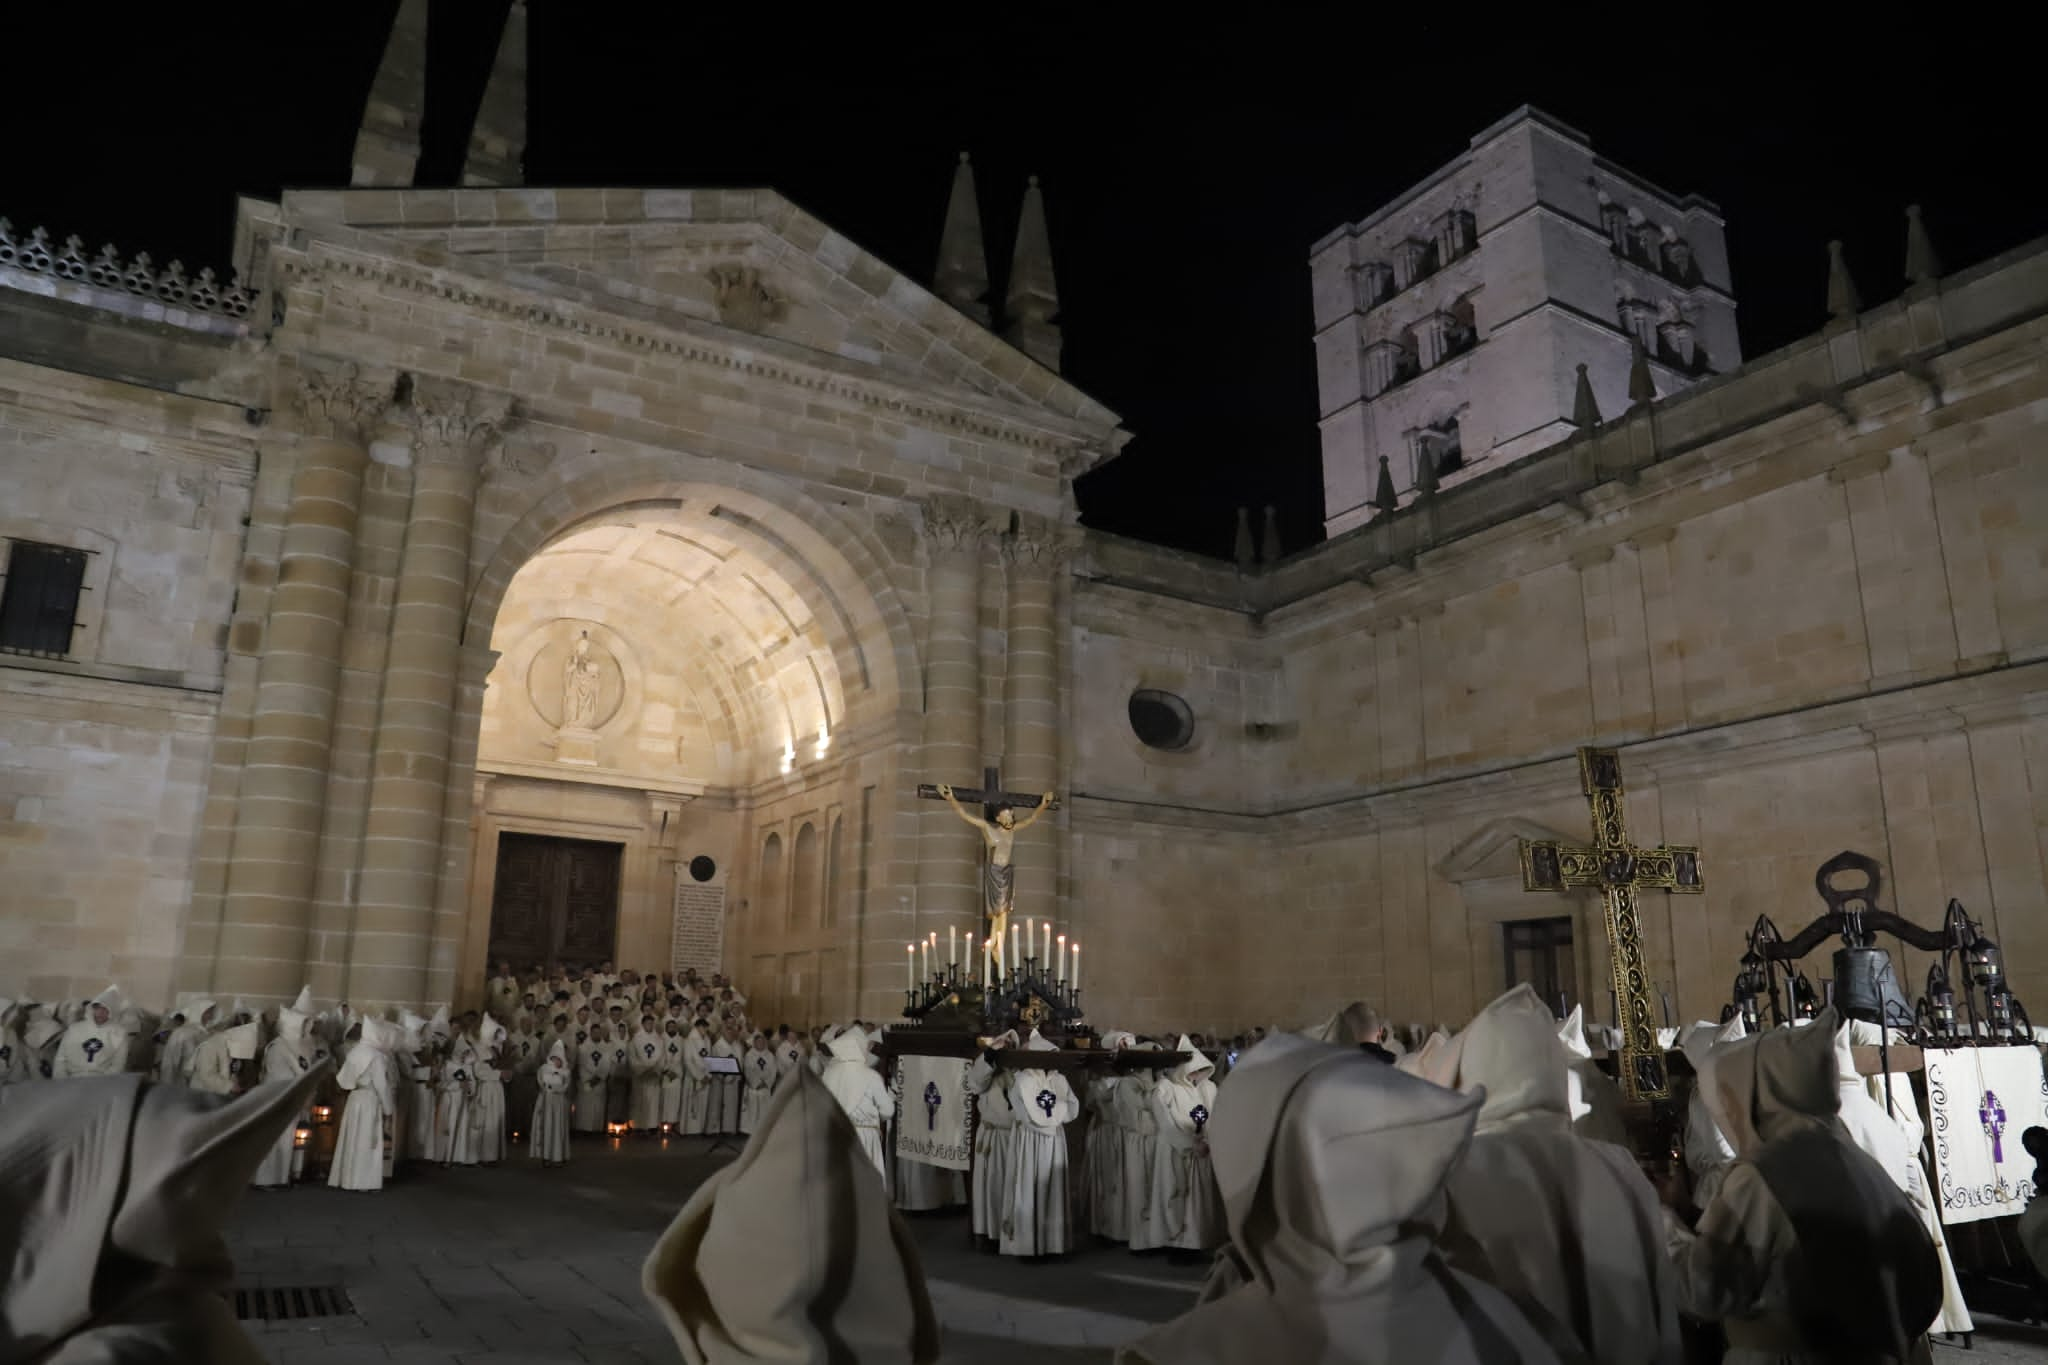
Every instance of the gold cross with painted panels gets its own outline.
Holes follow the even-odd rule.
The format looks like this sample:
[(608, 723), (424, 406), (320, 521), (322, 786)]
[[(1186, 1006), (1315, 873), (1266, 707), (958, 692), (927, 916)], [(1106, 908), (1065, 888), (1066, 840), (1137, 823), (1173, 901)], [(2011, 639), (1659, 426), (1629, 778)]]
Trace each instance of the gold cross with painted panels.
[(1628, 840), (1625, 819), (1625, 793), (1617, 750), (1583, 747), (1577, 750), (1583, 791), (1589, 803), (1594, 833), (1592, 845), (1574, 845), (1556, 841), (1519, 841), (1525, 891), (1564, 892), (1595, 889), (1603, 894), (1615, 999), (1622, 1018), (1617, 1021), (1623, 1043), (1619, 1072), (1623, 1090), (1631, 1100), (1644, 1101), (1669, 1097), (1664, 1051), (1658, 1042), (1648, 974), (1644, 961), (1637, 891), (1647, 889), (1694, 895), (1704, 891), (1699, 848), (1683, 846), (1638, 847)]

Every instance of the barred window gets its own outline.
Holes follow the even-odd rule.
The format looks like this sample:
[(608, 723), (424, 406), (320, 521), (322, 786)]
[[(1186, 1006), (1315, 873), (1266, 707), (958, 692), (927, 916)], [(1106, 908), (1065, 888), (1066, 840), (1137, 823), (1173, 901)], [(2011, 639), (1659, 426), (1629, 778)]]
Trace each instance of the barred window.
[(61, 658), (70, 652), (86, 564), (85, 550), (24, 540), (10, 541), (4, 583), (0, 590), (0, 651)]

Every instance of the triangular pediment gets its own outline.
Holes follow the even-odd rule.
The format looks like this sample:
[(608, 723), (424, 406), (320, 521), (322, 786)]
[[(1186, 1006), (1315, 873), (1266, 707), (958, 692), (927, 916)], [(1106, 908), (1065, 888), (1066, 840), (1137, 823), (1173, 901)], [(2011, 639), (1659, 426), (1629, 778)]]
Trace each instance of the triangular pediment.
[(282, 214), (293, 227), (332, 228), (357, 241), (373, 235), (420, 262), (619, 311), (646, 322), (710, 327), (795, 347), (915, 385), (1042, 412), (1108, 433), (1118, 422), (1112, 411), (939, 299), (927, 289), (770, 190), (469, 189), (308, 191), (287, 193)]
[(1519, 848), (1520, 840), (1574, 842), (1570, 837), (1532, 820), (1509, 815), (1489, 821), (1457, 844), (1435, 864), (1435, 872), (1446, 882), (1460, 884), (1471, 881), (1520, 875)]

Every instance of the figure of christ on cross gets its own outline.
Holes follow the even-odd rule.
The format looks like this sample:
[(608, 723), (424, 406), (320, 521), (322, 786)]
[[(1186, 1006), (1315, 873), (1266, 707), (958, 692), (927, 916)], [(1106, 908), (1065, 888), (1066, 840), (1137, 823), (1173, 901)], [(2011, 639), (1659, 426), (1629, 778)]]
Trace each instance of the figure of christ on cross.
[[(919, 798), (944, 800), (961, 819), (981, 833), (986, 849), (983, 884), (987, 942), (1001, 943), (1006, 932), (1014, 899), (1013, 843), (1015, 835), (1060, 805), (1051, 790), (1037, 797), (1002, 791), (999, 770), (991, 767), (984, 772), (985, 789), (961, 789), (948, 784), (921, 784), (916, 791)], [(977, 817), (962, 802), (982, 805), (983, 814)], [(1014, 812), (1021, 807), (1031, 812), (1020, 822)]]
[(1585, 747), (1578, 750), (1582, 787), (1592, 813), (1594, 840), (1590, 847), (1527, 839), (1519, 842), (1525, 891), (1599, 890), (1603, 895), (1622, 1050), (1618, 1079), (1630, 1100), (1662, 1099), (1669, 1095), (1668, 1075), (1650, 1008), (1649, 977), (1643, 954), (1637, 891), (1645, 888), (1694, 895), (1704, 891), (1699, 850), (1695, 847), (1637, 847), (1629, 841), (1625, 821), (1625, 793), (1616, 750)]

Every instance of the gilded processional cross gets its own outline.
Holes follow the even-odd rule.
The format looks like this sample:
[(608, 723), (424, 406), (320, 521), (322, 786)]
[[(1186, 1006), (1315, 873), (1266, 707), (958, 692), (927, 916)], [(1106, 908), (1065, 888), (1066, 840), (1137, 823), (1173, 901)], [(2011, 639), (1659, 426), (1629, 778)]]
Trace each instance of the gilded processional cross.
[(1525, 891), (1562, 892), (1589, 889), (1603, 893), (1614, 991), (1623, 1046), (1618, 1074), (1625, 1094), (1633, 1101), (1661, 1100), (1670, 1093), (1663, 1049), (1659, 1047), (1643, 950), (1637, 892), (1643, 888), (1694, 895), (1704, 891), (1698, 847), (1637, 847), (1629, 841), (1625, 824), (1625, 792), (1616, 750), (1582, 747), (1577, 751), (1583, 790), (1592, 812), (1593, 844), (1581, 846), (1552, 841), (1519, 841)]

